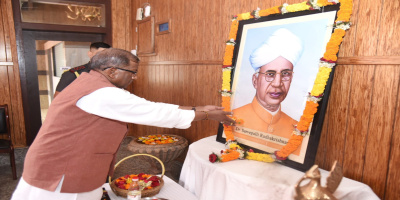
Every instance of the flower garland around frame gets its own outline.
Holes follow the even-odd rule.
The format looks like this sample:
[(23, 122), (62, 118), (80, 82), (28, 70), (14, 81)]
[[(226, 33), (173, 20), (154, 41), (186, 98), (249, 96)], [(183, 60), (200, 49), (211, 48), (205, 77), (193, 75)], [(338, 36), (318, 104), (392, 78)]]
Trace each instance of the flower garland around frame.
[(277, 6), (263, 10), (258, 9), (250, 12), (239, 14), (233, 17), (229, 34), (229, 39), (226, 43), (225, 51), (222, 69), (222, 105), (225, 111), (231, 111), (230, 104), (232, 92), (230, 90), (233, 53), (238, 29), (239, 21), (268, 16), (308, 10), (314, 10), (319, 9), (324, 6), (333, 5), (340, 3), (340, 8), (337, 14), (337, 18), (334, 25), (334, 30), (328, 43), (324, 54), (319, 63), (319, 69), (312, 89), (308, 96), (305, 108), (301, 117), (287, 144), (273, 154), (254, 153), (251, 149), (246, 151), (238, 145), (233, 135), (232, 126), (224, 125), (224, 132), (226, 136), (226, 149), (221, 151), (219, 156), (215, 153), (210, 154), (209, 159), (210, 162), (225, 162), (238, 159), (244, 159), (255, 160), (265, 162), (272, 162), (282, 160), (286, 160), (288, 156), (296, 150), (301, 144), (304, 136), (308, 134), (310, 125), (318, 108), (318, 103), (322, 98), (325, 87), (333, 67), (336, 65), (338, 51), (346, 30), (350, 28), (350, 17), (352, 13), (353, 0), (310, 0), (300, 3), (289, 5), (285, 3), (281, 6)]

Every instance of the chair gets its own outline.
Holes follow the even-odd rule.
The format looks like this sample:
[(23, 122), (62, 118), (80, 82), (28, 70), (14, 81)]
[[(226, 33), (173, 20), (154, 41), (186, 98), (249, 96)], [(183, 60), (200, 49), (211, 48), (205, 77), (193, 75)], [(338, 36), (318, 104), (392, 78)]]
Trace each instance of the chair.
[(10, 157), (10, 161), (12, 170), (13, 179), (15, 180), (17, 179), (16, 170), (15, 160), (14, 149), (11, 139), (10, 123), (9, 122), (8, 108), (7, 104), (5, 105), (0, 105), (0, 135), (5, 135), (6, 137), (5, 139), (3, 136), (1, 140), (0, 138), (0, 153), (9, 153)]

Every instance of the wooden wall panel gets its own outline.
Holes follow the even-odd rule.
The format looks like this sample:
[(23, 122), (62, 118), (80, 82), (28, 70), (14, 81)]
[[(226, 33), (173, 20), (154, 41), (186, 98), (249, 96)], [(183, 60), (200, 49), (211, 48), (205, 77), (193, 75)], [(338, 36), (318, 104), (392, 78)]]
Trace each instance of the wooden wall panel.
[[(369, 126), (368, 140), (366, 150), (363, 181), (364, 182), (372, 187), (377, 194), (379, 196), (383, 198), (385, 194), (385, 186), (389, 160), (390, 147), (393, 130), (396, 103), (398, 91), (400, 68), (397, 66), (381, 66), (380, 68), (375, 70), (375, 76), (372, 97), (370, 119), (371, 123)], [(384, 106), (384, 110), (382, 110), (382, 106)]]
[[(335, 160), (338, 160), (339, 163), (343, 163), (344, 148), (345, 136), (345, 132), (347, 125), (347, 121), (346, 114), (348, 111), (348, 106), (347, 102), (349, 98), (350, 92), (351, 69), (339, 66), (337, 66), (334, 76), (334, 80), (332, 86), (328, 107), (329, 116), (325, 122), (328, 123), (328, 128), (326, 134), (326, 141), (325, 145), (326, 151), (325, 159), (323, 165), (319, 166), (328, 170)], [(336, 81), (339, 79), (340, 81)]]
[[(400, 134), (397, 134), (397, 130), (400, 130), (400, 94), (398, 89), (396, 97), (397, 97), (397, 103), (395, 113), (395, 123), (393, 127), (394, 131), (392, 133), (391, 143), (390, 145), (391, 151), (390, 149), (389, 165), (387, 177), (385, 197), (385, 199), (400, 199), (400, 172), (399, 168), (400, 164)], [(400, 80), (400, 76), (398, 73), (398, 77)]]
[(0, 104), (8, 104), (9, 108), (11, 129), (12, 133), (12, 139), (15, 146), (16, 147), (26, 146), (26, 140), (25, 135), (26, 135), (22, 103), (19, 72), (18, 65), (16, 45), (14, 24), (11, 1), (5, 0), (0, 0), (0, 8), (1, 12), (0, 17), (0, 50), (1, 54), (0, 58), (0, 62), (10, 62), (14, 64), (7, 66), (0, 66)]
[(134, 48), (131, 47), (132, 41), (132, 31), (131, 26), (133, 18), (132, 15), (133, 13), (134, 17), (136, 12), (131, 11), (131, 5), (132, 1), (128, 0), (111, 0), (112, 12), (112, 46), (115, 48), (119, 48), (124, 49), (129, 51)]
[[(391, 89), (394, 98), (396, 98), (396, 105), (392, 111), (394, 114), (394, 123), (393, 130), (384, 133), (386, 138), (391, 143), (387, 144), (390, 148), (389, 155), (389, 163), (385, 187), (385, 199), (400, 199), (400, 172), (399, 168), (400, 164), (400, 137), (397, 130), (400, 130), (400, 94), (399, 83), (397, 86), (397, 91)], [(377, 55), (394, 56), (398, 56), (400, 53), (400, 44), (397, 39), (400, 38), (400, 16), (397, 11), (400, 7), (400, 1), (385, 1), (382, 10), (382, 22), (386, 22), (380, 24), (379, 39), (379, 46), (377, 51)], [(384, 70), (393, 73), (393, 75), (387, 75), (393, 79), (400, 80), (400, 74), (398, 70), (400, 66), (397, 65), (394, 69), (390, 67)], [(369, 182), (375, 182), (372, 180), (366, 180)], [(385, 105), (385, 110), (389, 110), (388, 109)], [(382, 183), (382, 177), (379, 177)], [(382, 186), (378, 189), (382, 190)], [(383, 96), (389, 96), (388, 94)], [(390, 136), (386, 134), (391, 134)]]
[[(388, 165), (391, 161), (388, 157), (390, 152), (389, 145), (393, 131), (388, 127), (393, 127), (395, 102), (398, 95), (399, 66), (349, 65), (336, 67), (334, 85), (338, 83), (342, 84), (350, 80), (349, 99), (338, 103), (330, 100), (328, 110), (328, 129), (321, 134), (328, 136), (326, 148), (320, 147), (326, 152), (319, 152), (319, 158), (318, 162), (322, 162), (325, 169), (329, 169), (329, 165), (335, 160), (343, 160), (344, 176), (369, 184), (381, 199), (385, 196), (385, 186), (387, 187), (386, 196), (394, 197), (396, 192), (387, 188), (393, 188), (392, 184), (398, 185), (399, 172), (391, 171), (397, 178), (390, 178), (387, 174)], [(384, 1), (382, 5), (364, 1), (354, 1), (354, 13), (359, 13), (352, 16), (353, 27), (347, 32), (339, 53), (340, 56), (358, 56), (397, 55), (389, 53), (398, 50), (395, 43), (393, 48), (387, 46), (394, 40), (399, 29), (395, 27), (399, 20), (399, 15), (394, 13), (393, 7), (398, 7), (398, 3)], [(349, 105), (348, 114), (332, 115), (332, 110)], [(344, 136), (342, 132), (332, 131), (331, 129), (342, 124), (345, 117), (347, 125), (342, 131), (346, 131)], [(350, 79), (337, 74), (346, 67), (352, 74)], [(348, 92), (342, 93), (334, 89), (331, 93), (331, 98), (336, 98)], [(390, 78), (377, 77), (378, 72), (385, 71)], [(389, 92), (384, 94), (376, 93), (377, 87), (381, 92), (383, 88), (389, 88)], [(384, 103), (383, 107), (373, 104), (374, 101)], [(337, 145), (335, 135), (341, 137)], [(385, 114), (377, 114), (374, 108)], [(385, 181), (388, 177), (394, 182)], [(396, 142), (392, 141), (392, 149)], [(382, 110), (394, 111), (387, 113)], [(340, 149), (344, 143), (344, 150)], [(381, 14), (385, 15), (379, 20)], [(393, 72), (393, 77), (388, 75)]]
[[(127, 5), (131, 6), (131, 32), (124, 30), (119, 25), (129, 23), (128, 19), (121, 19), (118, 14), (113, 18), (114, 36), (114, 46), (127, 49), (134, 49), (137, 44), (136, 25), (136, 9), (146, 3), (150, 3), (155, 22), (171, 19), (171, 33), (155, 36), (156, 56), (140, 57), (141, 61), (138, 80), (133, 81), (132, 92), (150, 100), (189, 106), (193, 105), (214, 104), (219, 105), (221, 100), (218, 90), (221, 86), (221, 71), (220, 67), (230, 26), (230, 20), (233, 15), (253, 10), (258, 7), (262, 9), (286, 3), (298, 3), (300, 0), (250, 0), (246, 1), (232, 0), (215, 1), (211, 0), (197, 1), (171, 0), (164, 1), (150, 0), (119, 1), (113, 0), (113, 11), (117, 11)], [(377, 65), (366, 62), (347, 62), (343, 64), (336, 67), (330, 98), (321, 136), (316, 162), (320, 167), (329, 170), (333, 161), (338, 160), (343, 166), (345, 176), (368, 184), (381, 198), (396, 199), (399, 192), (395, 189), (400, 180), (398, 167), (400, 163), (399, 138), (393, 131), (400, 128), (399, 114), (399, 79), (400, 74), (398, 65)], [(339, 58), (354, 57), (370, 59), (399, 56), (399, 33), (400, 15), (396, 11), (400, 6), (398, 1), (353, 0), (352, 28), (346, 33), (339, 54)], [(130, 135), (136, 136), (153, 133), (172, 133), (184, 136), (191, 142), (217, 133), (218, 123), (209, 121), (194, 122), (191, 128), (185, 130), (167, 129), (136, 125), (130, 125)]]
[[(351, 85), (356, 87), (349, 88), (349, 111), (344, 115), (348, 119), (346, 132), (347, 136), (344, 142), (345, 142), (343, 162), (344, 175), (352, 178), (361, 182), (365, 161), (366, 145), (368, 133), (368, 127), (370, 120), (370, 111), (372, 91), (370, 89), (373, 85), (372, 83), (375, 67), (371, 66), (356, 65), (351, 68), (353, 68)], [(364, 90), (360, 90), (359, 88), (365, 88)], [(356, 152), (358, 153), (351, 153)]]

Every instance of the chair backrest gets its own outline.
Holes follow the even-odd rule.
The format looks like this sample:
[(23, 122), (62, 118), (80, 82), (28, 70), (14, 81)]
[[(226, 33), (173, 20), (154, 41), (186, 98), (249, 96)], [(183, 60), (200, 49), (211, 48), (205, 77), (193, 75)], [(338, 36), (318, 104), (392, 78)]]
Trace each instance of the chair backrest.
[(8, 108), (7, 104), (5, 105), (0, 105), (0, 134), (7, 134), (10, 139), (11, 136), (11, 132), (9, 131), (10, 129), (9, 121)]

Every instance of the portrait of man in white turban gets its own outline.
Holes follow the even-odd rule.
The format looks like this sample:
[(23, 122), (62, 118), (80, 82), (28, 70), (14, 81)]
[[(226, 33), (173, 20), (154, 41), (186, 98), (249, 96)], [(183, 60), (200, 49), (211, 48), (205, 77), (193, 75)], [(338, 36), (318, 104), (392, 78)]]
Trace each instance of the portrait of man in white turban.
[[(230, 105), (235, 119), (240, 119), (243, 123), (235, 125), (232, 129), (236, 141), (253, 149), (269, 153), (273, 153), (286, 145), (293, 134), (297, 125), (301, 119), (319, 70), (320, 60), (324, 53), (332, 33), (332, 28), (336, 15), (336, 11), (329, 11), (316, 14), (280, 18), (275, 20), (250, 20), (239, 24), (238, 35), (235, 42), (235, 49), (232, 61), (231, 98)], [(329, 96), (327, 94), (320, 103), (319, 114), (314, 116), (314, 120), (309, 128), (309, 132), (303, 139), (299, 147), (287, 158), (291, 161), (303, 164), (310, 158), (305, 155), (311, 152), (317, 144), (323, 121), (324, 111)], [(224, 130), (218, 132), (217, 141), (224, 142)], [(328, 83), (326, 89), (331, 88)]]
[[(248, 104), (233, 110), (234, 116), (239, 119), (244, 119), (247, 130), (256, 130), (276, 136), (277, 142), (269, 142), (268, 146), (278, 149), (284, 144), (284, 140), (279, 140), (280, 137), (286, 138), (290, 137), (298, 121), (292, 118), (285, 113), (281, 111), (281, 102), (285, 100), (289, 91), (294, 74), (293, 70), (303, 51), (303, 43), (300, 38), (287, 29), (281, 28), (272, 33), (273, 34), (251, 53), (249, 58), (251, 66), (254, 70), (252, 77), (252, 84), (256, 91), (255, 95), (252, 102)], [(235, 136), (240, 137), (244, 136), (238, 131), (234, 131)]]

